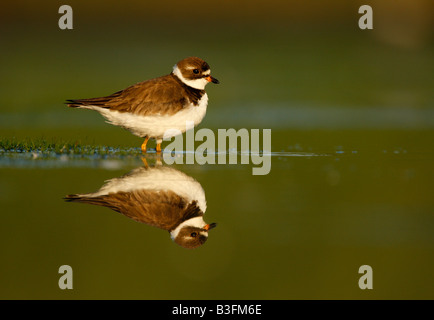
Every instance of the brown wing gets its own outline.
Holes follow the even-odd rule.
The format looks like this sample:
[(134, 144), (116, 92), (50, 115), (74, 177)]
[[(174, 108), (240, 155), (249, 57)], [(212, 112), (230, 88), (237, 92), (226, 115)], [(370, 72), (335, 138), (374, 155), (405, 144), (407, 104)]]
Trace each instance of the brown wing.
[(191, 218), (204, 215), (197, 205), (196, 201), (189, 203), (183, 198), (171, 191), (158, 191), (136, 190), (131, 192), (123, 192), (111, 193), (96, 197), (88, 197), (85, 195), (67, 195), (65, 201), (79, 202), (107, 207), (124, 215), (136, 221), (170, 231), (174, 229), (179, 223)]
[(129, 112), (140, 115), (151, 115), (164, 113), (167, 114), (173, 114), (182, 109), (187, 102), (185, 98), (183, 86), (176, 79), (172, 74), (165, 76), (138, 83), (123, 90), (115, 93), (109, 96), (96, 98), (72, 100), (66, 100), (69, 107), (95, 106), (121, 112)]

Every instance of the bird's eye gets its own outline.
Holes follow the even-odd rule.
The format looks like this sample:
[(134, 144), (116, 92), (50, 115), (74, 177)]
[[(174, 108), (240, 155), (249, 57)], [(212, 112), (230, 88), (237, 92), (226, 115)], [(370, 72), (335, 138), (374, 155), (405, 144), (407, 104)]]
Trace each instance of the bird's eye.
[(198, 74), (199, 72), (199, 70), (198, 69), (195, 69), (194, 68), (193, 73)]
[(191, 232), (191, 237), (196, 237), (197, 235), (196, 231), (195, 233), (194, 231), (192, 234)]

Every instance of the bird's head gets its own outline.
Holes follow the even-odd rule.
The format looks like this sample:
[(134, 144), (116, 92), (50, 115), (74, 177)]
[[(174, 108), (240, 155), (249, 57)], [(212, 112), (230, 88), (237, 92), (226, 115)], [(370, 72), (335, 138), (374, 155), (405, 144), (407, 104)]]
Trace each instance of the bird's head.
[(210, 67), (207, 62), (199, 58), (195, 57), (188, 57), (178, 62), (174, 67), (172, 73), (179, 78), (182, 82), (188, 86), (196, 89), (203, 90), (207, 84), (211, 82), (217, 84), (220, 82), (217, 79), (211, 76), (211, 72)]
[(205, 227), (188, 226), (184, 226), (178, 231), (176, 235), (173, 239), (176, 243), (185, 248), (192, 249), (196, 248), (204, 244), (208, 238), (208, 231), (216, 227), (217, 223), (213, 223), (203, 226)]

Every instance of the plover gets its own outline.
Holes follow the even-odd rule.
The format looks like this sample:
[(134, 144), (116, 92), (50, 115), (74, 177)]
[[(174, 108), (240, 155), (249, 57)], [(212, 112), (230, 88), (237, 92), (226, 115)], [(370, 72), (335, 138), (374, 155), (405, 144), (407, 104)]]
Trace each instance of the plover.
[(174, 67), (172, 72), (168, 75), (138, 83), (108, 96), (96, 98), (71, 100), (67, 100), (66, 104), (70, 107), (96, 110), (105, 118), (108, 123), (125, 128), (135, 135), (145, 139), (141, 147), (142, 151), (146, 152), (147, 143), (150, 138), (155, 139), (157, 144), (156, 151), (161, 153), (161, 145), (163, 138), (170, 138), (188, 130), (187, 123), (199, 124), (205, 116), (208, 102), (208, 97), (205, 91), (205, 86), (210, 82), (218, 84), (218, 80), (210, 75), (211, 71), (208, 63), (198, 57), (188, 57), (178, 62)]
[(205, 192), (199, 182), (178, 170), (162, 166), (155, 167), (140, 167), (121, 177), (109, 180), (97, 191), (93, 193), (67, 195), (64, 199), (69, 202), (79, 202), (107, 207), (136, 221), (169, 231), (172, 240), (183, 247), (192, 249), (201, 246), (208, 238), (208, 231), (215, 227), (216, 223), (207, 224), (203, 218), (206, 208)]

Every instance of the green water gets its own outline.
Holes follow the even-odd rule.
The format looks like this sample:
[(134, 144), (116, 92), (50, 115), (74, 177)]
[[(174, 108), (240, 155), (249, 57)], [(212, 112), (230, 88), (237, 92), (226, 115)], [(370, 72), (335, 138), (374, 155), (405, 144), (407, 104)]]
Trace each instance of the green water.
[[(5, 155), (1, 163), (2, 242), (1, 289), (4, 298), (223, 299), (359, 298), (432, 298), (434, 203), (432, 192), (434, 185), (433, 154), (425, 153), (402, 143), (400, 148), (373, 147), (355, 143), (348, 150), (345, 146), (316, 153), (313, 145), (306, 144), (308, 152), (301, 147), (303, 140), (298, 136), (299, 145), (288, 145), (293, 149), (303, 149), (272, 153), (272, 171), (266, 176), (252, 176), (252, 165), (176, 165), (170, 166), (192, 177), (201, 184), (206, 194), (207, 206), (205, 221), (219, 223), (203, 247), (193, 250), (184, 249), (173, 243), (167, 232), (131, 220), (107, 208), (65, 202), (61, 199), (67, 194), (94, 192), (108, 179), (119, 177), (143, 164), (140, 156), (82, 159), (61, 156), (53, 159), (26, 159), (5, 163)], [(57, 269), (64, 264), (72, 266), (74, 273), (74, 289), (68, 292), (61, 291), (57, 285), (58, 278)], [(374, 269), (374, 289), (368, 292), (358, 288), (358, 268), (366, 263)], [(341, 140), (365, 141), (371, 137), (369, 132), (347, 133)], [(155, 162), (155, 153), (147, 156), (151, 167)], [(195, 290), (182, 291), (185, 286)]]
[[(202, 30), (186, 26), (149, 32), (146, 25), (113, 21), (92, 25), (78, 14), (76, 30), (64, 33), (44, 21), (38, 25), (10, 24), (2, 36), (0, 92), (0, 136), (2, 140), (66, 142), (86, 146), (104, 146), (124, 151), (120, 154), (95, 153), (91, 155), (27, 152), (0, 150), (0, 299), (400, 299), (434, 299), (434, 142), (433, 47), (430, 38), (419, 47), (398, 47), (382, 41), (353, 27), (316, 27), (283, 25), (269, 26), (234, 24), (209, 25)], [(168, 73), (177, 61), (189, 55), (197, 55), (207, 60), (220, 85), (207, 88), (209, 103), (207, 115), (198, 128), (272, 129), (270, 174), (262, 176), (252, 176), (253, 164), (170, 165), (201, 183), (207, 199), (206, 221), (219, 223), (203, 247), (189, 251), (173, 243), (166, 231), (138, 223), (107, 208), (66, 202), (62, 199), (66, 194), (94, 192), (107, 180), (118, 177), (144, 165), (137, 151), (142, 141), (124, 130), (106, 124), (96, 112), (65, 108), (64, 100), (110, 94), (136, 82)], [(74, 273), (74, 290), (59, 290), (60, 265), (70, 265)], [(373, 267), (373, 290), (361, 290), (358, 284), (362, 264)], [(146, 156), (151, 166), (155, 163), (155, 153)]]

